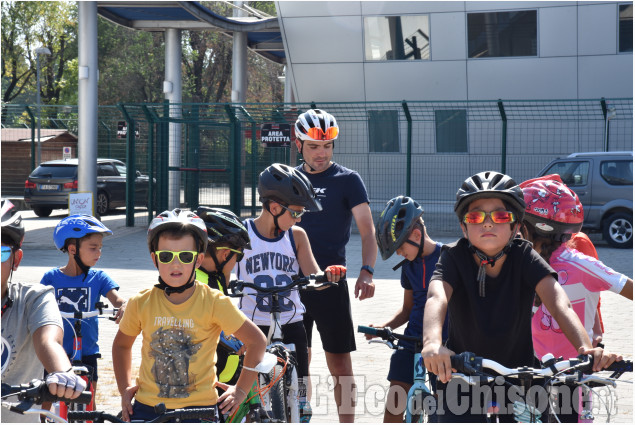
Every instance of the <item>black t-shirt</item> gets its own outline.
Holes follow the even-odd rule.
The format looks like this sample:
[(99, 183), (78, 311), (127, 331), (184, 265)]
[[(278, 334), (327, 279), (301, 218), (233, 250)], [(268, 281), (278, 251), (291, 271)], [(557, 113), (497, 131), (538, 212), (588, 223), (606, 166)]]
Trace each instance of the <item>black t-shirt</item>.
[(454, 243), (444, 246), (433, 277), (448, 283), (454, 289), (448, 307), (450, 328), (447, 347), (457, 353), (469, 351), (479, 356), (491, 359), (511, 368), (532, 365), (534, 357), (531, 328), (532, 307), (534, 299), (536, 285), (545, 277), (551, 273), (557, 280), (556, 272), (533, 250), (530, 242), (520, 239), (514, 240), (498, 277), (486, 277), (485, 297), (479, 297), (479, 286), (476, 278), (478, 267), (469, 249), (467, 239), (463, 238)]
[(330, 265), (346, 265), (345, 247), (350, 239), (352, 219), (352, 209), (360, 204), (369, 202), (365, 186), (359, 174), (355, 171), (342, 166), (334, 162), (328, 169), (321, 173), (313, 174), (305, 172), (302, 165), (295, 168), (304, 173), (311, 182), (322, 205), (323, 209), (319, 212), (311, 212), (303, 215), (301, 222), (297, 224), (306, 231), (314, 256), (321, 270)]

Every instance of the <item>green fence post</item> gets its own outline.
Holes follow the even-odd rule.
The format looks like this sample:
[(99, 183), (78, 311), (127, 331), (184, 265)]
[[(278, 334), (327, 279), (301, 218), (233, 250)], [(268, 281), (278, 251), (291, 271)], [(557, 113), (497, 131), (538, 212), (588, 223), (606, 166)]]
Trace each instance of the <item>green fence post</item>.
[(241, 126), (238, 118), (233, 111), (230, 105), (225, 105), (225, 110), (232, 124), (231, 129), (231, 135), (230, 140), (233, 145), (229, 148), (230, 154), (231, 173), (230, 176), (230, 208), (236, 215), (240, 216), (242, 203), (239, 191), (241, 190), (240, 183), (240, 161), (241, 145), (240, 141), (241, 137)]
[(405, 115), (407, 119), (407, 150), (406, 159), (407, 163), (406, 170), (406, 195), (409, 196), (411, 195), (411, 173), (412, 151), (412, 120), (407, 103), (404, 99), (402, 105)]
[(506, 172), (506, 165), (507, 131), (507, 119), (506, 114), (503, 103), (500, 98), (497, 103), (502, 122), (502, 136), (501, 157), (502, 155), (501, 162), (501, 171), (504, 175)]
[(608, 152), (608, 143), (609, 125), (607, 117), (608, 115), (608, 110), (606, 102), (606, 100), (603, 96), (600, 103), (601, 103), (602, 112), (604, 119), (604, 144), (603, 142), (605, 152)]
[(147, 162), (149, 182), (148, 183), (148, 225), (154, 217), (155, 192), (154, 177), (154, 145), (155, 141), (154, 134), (154, 120), (146, 104), (141, 106), (148, 123), (148, 149)]
[(161, 189), (161, 203), (160, 210), (166, 210), (168, 206), (169, 162), (169, 127), (170, 105), (169, 100), (164, 100), (163, 107), (163, 116), (161, 120), (161, 134), (159, 150), (158, 154), (159, 158), (160, 173), (161, 181), (159, 185)]
[(126, 149), (126, 163), (127, 167), (126, 180), (126, 227), (134, 227), (135, 190), (136, 173), (135, 142), (135, 120), (130, 116), (125, 107), (122, 103), (118, 103), (117, 106), (122, 113), (127, 123), (128, 131), (127, 130)]
[(30, 124), (31, 132), (31, 170), (32, 172), (35, 168), (35, 127), (36, 123), (35, 122), (35, 118), (33, 113), (28, 105), (25, 105), (25, 110), (29, 116), (30, 117), (31, 125)]
[(200, 115), (199, 110), (199, 105), (193, 104), (191, 111), (191, 123), (188, 130), (189, 135), (188, 139), (189, 148), (187, 151), (188, 164), (186, 167), (195, 169), (195, 171), (188, 171), (190, 184), (188, 204), (191, 209), (193, 209), (199, 205), (200, 187), (200, 132), (199, 119)]
[(257, 125), (254, 121), (252, 124), (252, 130), (251, 149), (252, 153), (251, 168), (251, 173), (252, 177), (251, 182), (251, 214), (254, 218), (256, 214), (256, 201), (257, 183), (256, 170), (257, 148), (256, 135), (257, 129)]

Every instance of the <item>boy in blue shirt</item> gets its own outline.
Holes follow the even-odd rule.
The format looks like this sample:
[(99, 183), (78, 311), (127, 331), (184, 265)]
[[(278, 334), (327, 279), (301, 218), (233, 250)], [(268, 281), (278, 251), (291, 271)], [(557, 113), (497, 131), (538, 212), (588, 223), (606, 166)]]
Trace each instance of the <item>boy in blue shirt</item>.
[[(395, 252), (405, 259), (394, 267), (394, 271), (403, 266), (401, 274), (401, 285), (404, 290), (403, 306), (390, 319), (378, 327), (388, 327), (395, 329), (407, 323), (404, 335), (421, 337), (424, 307), (427, 297), (427, 288), (440, 254), (442, 244), (434, 241), (427, 233), (422, 217), (424, 210), (416, 201), (406, 196), (399, 196), (388, 201), (376, 224), (376, 239), (383, 260), (390, 258)], [(385, 407), (384, 422), (403, 422), (406, 404), (405, 397), (413, 384), (414, 344), (408, 341), (400, 341), (400, 345), (409, 348), (405, 350), (397, 350), (392, 354), (388, 378), (390, 385)], [(437, 378), (430, 373), (430, 385), (434, 388)], [(444, 341), (447, 337), (447, 320), (443, 328)], [(370, 340), (373, 336), (365, 335)]]
[[(61, 312), (93, 311), (101, 296), (105, 296), (115, 308), (120, 308), (115, 320), (117, 324), (124, 313), (126, 300), (118, 294), (119, 287), (104, 271), (91, 269), (101, 257), (102, 241), (104, 235), (112, 235), (111, 231), (93, 216), (77, 214), (67, 217), (60, 221), (54, 230), (54, 242), (57, 248), (68, 255), (68, 263), (63, 267), (50, 270), (44, 274), (40, 283), (54, 287), (55, 297)], [(97, 359), (101, 357), (98, 344), (98, 317), (82, 319), (82, 362), (92, 368), (91, 381), (95, 395), (98, 377), (97, 368)], [(64, 332), (63, 347), (70, 358), (74, 353), (73, 341), (75, 332), (73, 326), (74, 319), (64, 320)]]

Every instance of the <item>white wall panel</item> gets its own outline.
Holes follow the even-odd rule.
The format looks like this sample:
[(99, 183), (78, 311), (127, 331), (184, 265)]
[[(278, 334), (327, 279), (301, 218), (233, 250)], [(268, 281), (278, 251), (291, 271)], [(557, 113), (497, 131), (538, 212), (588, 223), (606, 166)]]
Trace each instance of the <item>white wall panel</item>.
[(572, 99), (577, 97), (577, 68), (576, 58), (558, 58), (502, 59), (468, 60), (468, 100), (509, 99)]
[(433, 61), (442, 60), (463, 60), (466, 56), (466, 19), (464, 13), (435, 13), (430, 15), (430, 20), (431, 24), (430, 31), (430, 48), (431, 58)]
[(297, 89), (296, 100), (300, 102), (321, 101), (343, 102), (354, 101), (363, 101), (364, 97), (363, 68), (361, 63), (340, 63), (336, 64), (296, 64), (294, 67), (294, 75)]
[(399, 62), (366, 63), (364, 68), (366, 77), (366, 101), (399, 100), (451, 100), (464, 99), (467, 93), (465, 82), (465, 61), (403, 61)]
[(311, 17), (326, 16), (351, 15), (360, 15), (361, 11), (361, 2), (353, 1), (277, 1), (279, 16), (286, 17)]
[(571, 56), (577, 54), (577, 10), (576, 6), (566, 7), (540, 8), (538, 18), (539, 52), (539, 56), (543, 57), (558, 56)]
[(633, 97), (633, 54), (620, 54), (622, 55), (579, 57), (579, 97), (583, 99), (606, 97)]
[(582, 2), (578, 8), (578, 20), (579, 55), (610, 54), (616, 54), (617, 50), (617, 7), (616, 3), (600, 5), (586, 5)]
[(367, 15), (385, 15), (408, 14), (438, 12), (444, 12), (465, 11), (464, 2), (454, 1), (367, 1), (361, 3), (362, 14)]
[(284, 19), (284, 27), (289, 57), (294, 64), (305, 63), (353, 62), (362, 61), (363, 57), (362, 28), (362, 16), (334, 16), (332, 17), (320, 17), (292, 18)]

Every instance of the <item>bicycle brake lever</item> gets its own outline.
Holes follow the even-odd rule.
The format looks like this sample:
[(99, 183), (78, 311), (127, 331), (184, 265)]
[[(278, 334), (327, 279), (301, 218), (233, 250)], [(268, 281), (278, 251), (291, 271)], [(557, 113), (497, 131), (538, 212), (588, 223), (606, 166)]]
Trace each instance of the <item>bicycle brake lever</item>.
[(372, 340), (368, 341), (369, 344), (374, 343), (384, 344), (385, 345), (392, 349), (396, 348), (395, 347), (393, 343), (389, 341), (379, 340)]

